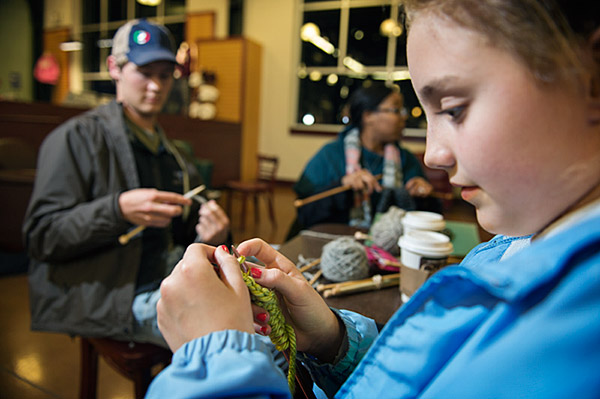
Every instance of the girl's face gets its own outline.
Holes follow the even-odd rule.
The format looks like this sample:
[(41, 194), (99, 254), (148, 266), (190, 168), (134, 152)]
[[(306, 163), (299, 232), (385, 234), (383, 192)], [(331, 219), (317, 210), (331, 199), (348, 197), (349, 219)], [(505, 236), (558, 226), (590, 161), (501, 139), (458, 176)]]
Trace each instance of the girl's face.
[(597, 183), (600, 148), (599, 130), (589, 122), (587, 101), (582, 94), (559, 84), (541, 86), (525, 66), (508, 52), (491, 46), (482, 35), (466, 29), (448, 20), (424, 12), (414, 20), (409, 34), (407, 51), (410, 73), (415, 90), (426, 112), (428, 122), (425, 161), (428, 166), (446, 170), (453, 185), (460, 187), (462, 198), (475, 206), (480, 226), (491, 232), (509, 235), (522, 235), (536, 233), (574, 204)]

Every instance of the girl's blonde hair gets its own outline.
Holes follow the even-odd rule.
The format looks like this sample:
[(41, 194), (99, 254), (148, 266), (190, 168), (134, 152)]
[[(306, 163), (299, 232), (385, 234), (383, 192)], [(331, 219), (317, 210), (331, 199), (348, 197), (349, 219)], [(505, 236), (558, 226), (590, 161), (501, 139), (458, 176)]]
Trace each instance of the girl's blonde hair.
[[(403, 0), (407, 19), (407, 26), (419, 13), (428, 12), (447, 18), (467, 28), (483, 34), (495, 46), (510, 51), (523, 61), (539, 81), (547, 83), (553, 83), (561, 81), (589, 84), (590, 78), (599, 82), (600, 69), (597, 54), (595, 58), (589, 42), (590, 36), (600, 25), (599, 0)], [(595, 52), (600, 52), (596, 46)]]

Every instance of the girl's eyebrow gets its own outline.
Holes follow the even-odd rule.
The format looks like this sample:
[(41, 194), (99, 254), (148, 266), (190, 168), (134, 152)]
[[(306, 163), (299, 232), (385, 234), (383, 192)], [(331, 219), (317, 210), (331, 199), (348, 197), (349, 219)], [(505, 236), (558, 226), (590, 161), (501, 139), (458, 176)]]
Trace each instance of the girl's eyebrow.
[(454, 88), (459, 78), (453, 75), (447, 75), (440, 78), (434, 79), (418, 90), (419, 97), (422, 102), (430, 104), (433, 103), (438, 102), (443, 94), (447, 92), (450, 88)]

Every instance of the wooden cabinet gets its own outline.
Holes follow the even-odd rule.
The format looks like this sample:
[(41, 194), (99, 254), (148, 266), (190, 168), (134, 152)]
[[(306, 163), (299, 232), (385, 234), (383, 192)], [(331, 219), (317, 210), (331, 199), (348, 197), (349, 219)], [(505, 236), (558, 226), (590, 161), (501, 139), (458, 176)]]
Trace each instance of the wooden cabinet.
[(256, 157), (258, 149), (260, 93), (261, 51), (260, 45), (246, 38), (228, 38), (220, 40), (197, 40), (197, 46), (198, 56), (196, 66), (197, 71), (206, 71), (214, 73), (216, 78), (215, 85), (219, 91), (219, 97), (216, 103), (217, 112), (215, 120), (224, 122), (239, 123), (241, 128), (241, 133), (237, 143), (221, 142), (221, 151), (226, 152), (233, 148), (239, 148), (240, 170), (239, 177), (243, 180), (250, 180), (256, 176)]

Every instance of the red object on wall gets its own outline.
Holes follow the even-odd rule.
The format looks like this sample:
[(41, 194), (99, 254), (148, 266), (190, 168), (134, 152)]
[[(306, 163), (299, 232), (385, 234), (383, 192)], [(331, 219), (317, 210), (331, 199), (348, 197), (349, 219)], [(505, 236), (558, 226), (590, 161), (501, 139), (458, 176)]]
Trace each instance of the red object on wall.
[(43, 53), (37, 61), (34, 70), (34, 76), (39, 82), (54, 85), (57, 83), (60, 75), (60, 69), (59, 64), (57, 60), (53, 54), (49, 53)]

